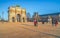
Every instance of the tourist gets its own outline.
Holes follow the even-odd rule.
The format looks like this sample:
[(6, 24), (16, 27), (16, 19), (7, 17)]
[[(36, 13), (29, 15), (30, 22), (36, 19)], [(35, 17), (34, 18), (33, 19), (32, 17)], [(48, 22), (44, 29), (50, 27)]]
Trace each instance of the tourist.
[(42, 24), (44, 24), (44, 19), (42, 19)]
[(38, 20), (34, 19), (34, 26), (37, 26), (37, 21)]
[(56, 19), (52, 18), (52, 26), (55, 26), (55, 20)]
[(55, 26), (57, 26), (58, 22), (56, 19)]
[(42, 21), (42, 24), (44, 24), (44, 21)]

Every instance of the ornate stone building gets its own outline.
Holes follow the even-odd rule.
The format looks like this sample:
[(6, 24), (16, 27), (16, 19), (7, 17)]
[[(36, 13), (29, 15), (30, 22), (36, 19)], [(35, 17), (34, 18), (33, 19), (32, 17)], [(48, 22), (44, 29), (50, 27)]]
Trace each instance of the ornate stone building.
[(8, 18), (9, 22), (27, 22), (26, 15), (26, 9), (24, 9), (18, 6), (11, 6), (10, 8), (9, 6), (8, 14), (9, 12), (8, 16), (10, 16)]

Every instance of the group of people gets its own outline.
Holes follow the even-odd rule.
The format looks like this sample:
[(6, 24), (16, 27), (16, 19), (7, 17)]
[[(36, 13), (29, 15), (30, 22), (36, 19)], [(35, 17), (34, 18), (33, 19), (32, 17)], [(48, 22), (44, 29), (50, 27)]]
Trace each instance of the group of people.
[[(54, 18), (52, 18), (52, 26), (57, 26), (58, 22), (58, 20)], [(34, 26), (38, 26), (38, 22), (35, 18), (34, 21)], [(44, 21), (41, 23), (44, 24)]]
[(58, 22), (59, 21), (55, 18), (52, 18), (52, 26), (57, 26)]

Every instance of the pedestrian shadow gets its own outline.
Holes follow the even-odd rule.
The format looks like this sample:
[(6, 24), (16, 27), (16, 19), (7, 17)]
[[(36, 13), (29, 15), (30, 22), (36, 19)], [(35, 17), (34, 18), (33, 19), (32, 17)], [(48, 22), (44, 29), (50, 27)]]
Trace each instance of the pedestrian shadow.
[(39, 30), (40, 33), (48, 35), (53, 36), (57, 38), (60, 38), (60, 36), (54, 35), (56, 34), (52, 34), (41, 32)]
[(59, 36), (58, 38), (60, 38)]
[[(60, 38), (60, 36), (58, 36), (54, 34), (47, 33), (43, 32), (41, 32), (38, 30), (34, 30), (27, 28), (23, 28), (34, 32), (37, 32), (48, 35), (53, 36), (59, 38)], [(31, 26), (33, 25), (23, 24), (21, 25)]]
[(23, 24), (21, 25), (32, 26), (34, 25)]

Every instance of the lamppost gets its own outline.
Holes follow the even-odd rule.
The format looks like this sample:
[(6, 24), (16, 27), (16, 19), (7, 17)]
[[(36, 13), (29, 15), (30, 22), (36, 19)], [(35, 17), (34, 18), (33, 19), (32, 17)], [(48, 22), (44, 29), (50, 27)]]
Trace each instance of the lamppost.
[(3, 11), (2, 14), (2, 23), (4, 20), (4, 15), (3, 17), (4, 13)]
[(1, 20), (1, 15), (0, 17), (0, 22)]

